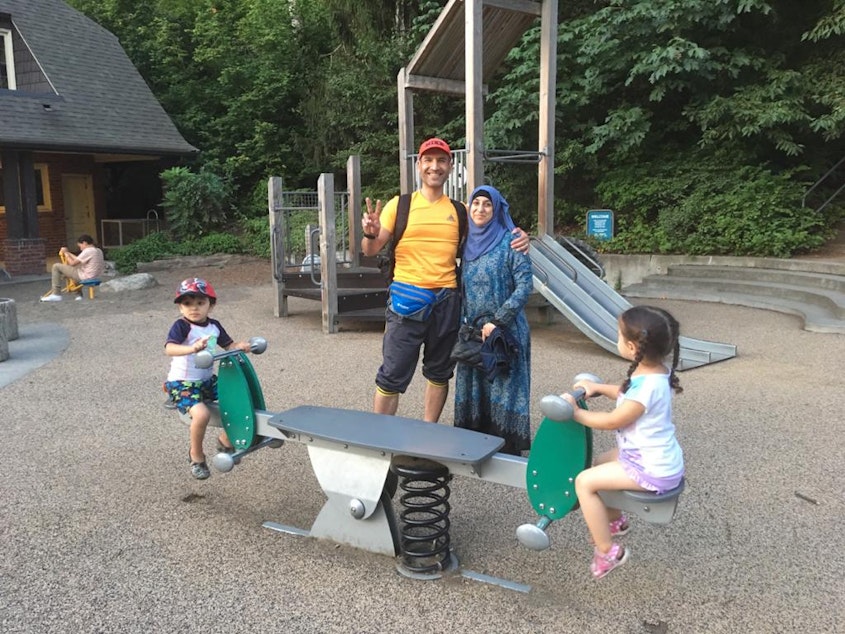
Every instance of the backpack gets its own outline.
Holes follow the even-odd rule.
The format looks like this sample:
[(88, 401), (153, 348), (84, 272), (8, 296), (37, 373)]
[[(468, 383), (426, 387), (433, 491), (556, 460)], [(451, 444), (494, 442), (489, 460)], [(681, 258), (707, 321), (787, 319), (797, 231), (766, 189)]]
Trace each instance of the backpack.
[[(388, 284), (393, 281), (395, 262), (395, 248), (407, 228), (412, 194), (404, 194), (399, 196), (395, 225), (391, 240), (388, 244), (386, 254), (380, 259), (379, 266)], [(457, 258), (461, 258), (468, 230), (467, 210), (461, 202), (450, 198), (458, 217), (459, 231), (459, 238)], [(460, 280), (460, 267), (456, 262), (456, 271), (457, 279)]]

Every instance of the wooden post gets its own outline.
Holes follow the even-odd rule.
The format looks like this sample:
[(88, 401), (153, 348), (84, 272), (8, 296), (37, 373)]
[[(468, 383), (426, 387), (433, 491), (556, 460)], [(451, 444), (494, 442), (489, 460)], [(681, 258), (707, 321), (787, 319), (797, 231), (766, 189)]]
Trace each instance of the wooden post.
[(558, 0), (544, 0), (542, 6), (541, 25), (540, 88), (539, 111), (539, 150), (541, 154), (538, 166), (538, 235), (554, 234), (554, 177), (555, 127), (556, 73), (556, 52)]
[(324, 334), (332, 334), (337, 332), (337, 316), (338, 312), (337, 289), (336, 243), (333, 173), (322, 173), (318, 181), (318, 195), (320, 210), (320, 249), (322, 320), (322, 327)]
[(275, 299), (274, 304), (274, 316), (279, 317), (288, 317), (287, 297), (284, 292), (283, 274), (286, 261), (285, 253), (286, 235), (286, 225), (282, 203), (282, 177), (275, 176), (268, 179), (268, 201), (272, 273), (273, 277)]
[(483, 138), (483, 125), (482, 30), (483, 25), (482, 12), (482, 0), (468, 0), (465, 4), (465, 60), (466, 96), (465, 107), (466, 119), (467, 179), (466, 183), (467, 195), (476, 187), (483, 184), (484, 173), (483, 160), (484, 143)]
[(414, 152), (414, 130), (413, 97), (412, 91), (408, 86), (406, 67), (402, 67), (397, 76), (399, 128), (400, 190), (401, 194), (410, 193), (415, 189), (415, 183), (413, 170), (408, 160), (408, 156)]
[(353, 155), (348, 158), (347, 164), (348, 220), (348, 237), (349, 243), (348, 252), (348, 258), (354, 268), (361, 266), (361, 253), (360, 248), (363, 232), (361, 219), (363, 211), (364, 202), (361, 195), (360, 155)]

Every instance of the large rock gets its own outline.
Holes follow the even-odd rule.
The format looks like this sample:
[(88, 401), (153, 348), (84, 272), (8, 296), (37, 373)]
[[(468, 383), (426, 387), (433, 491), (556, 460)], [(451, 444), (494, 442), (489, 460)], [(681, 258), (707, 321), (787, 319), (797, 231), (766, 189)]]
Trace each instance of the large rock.
[(139, 273), (122, 277), (118, 277), (102, 284), (99, 289), (103, 292), (119, 292), (145, 289), (154, 287), (158, 285), (157, 279), (148, 273)]

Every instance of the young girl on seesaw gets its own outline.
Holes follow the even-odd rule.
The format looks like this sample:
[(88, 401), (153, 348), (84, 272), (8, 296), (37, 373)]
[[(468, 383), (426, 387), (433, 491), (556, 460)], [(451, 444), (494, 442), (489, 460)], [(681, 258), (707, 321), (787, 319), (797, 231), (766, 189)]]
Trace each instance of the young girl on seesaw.
[[(672, 421), (672, 391), (683, 392), (675, 373), (679, 357), (679, 323), (667, 311), (651, 306), (637, 306), (626, 310), (618, 319), (618, 351), (623, 358), (631, 361), (626, 380), (621, 386), (579, 380), (574, 386), (584, 388), (587, 397), (601, 395), (616, 400), (616, 408), (610, 412), (590, 411), (578, 408), (569, 394), (562, 395), (573, 407), (575, 421), (592, 429), (616, 430), (617, 448), (604, 453), (597, 458), (595, 466), (585, 470), (576, 477), (575, 488), (579, 503), (595, 547), (591, 570), (597, 580), (628, 560), (629, 549), (613, 541), (613, 537), (625, 535), (629, 529), (627, 519), (619, 510), (607, 508), (598, 494), (601, 490), (633, 490), (663, 493), (678, 486), (684, 474), (683, 454), (675, 435), (675, 427)], [(665, 363), (670, 354), (672, 360), (670, 369)]]

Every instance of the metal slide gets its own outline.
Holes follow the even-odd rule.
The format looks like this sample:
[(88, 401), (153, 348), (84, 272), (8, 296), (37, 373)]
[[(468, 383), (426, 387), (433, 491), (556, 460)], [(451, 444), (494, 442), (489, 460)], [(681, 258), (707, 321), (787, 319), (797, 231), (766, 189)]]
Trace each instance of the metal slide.
[[(617, 354), (617, 316), (633, 306), (559, 244), (552, 236), (546, 235), (532, 240), (530, 254), (533, 266), (534, 289), (592, 340), (610, 352)], [(736, 357), (736, 345), (712, 342), (680, 336), (679, 370), (685, 370)]]

